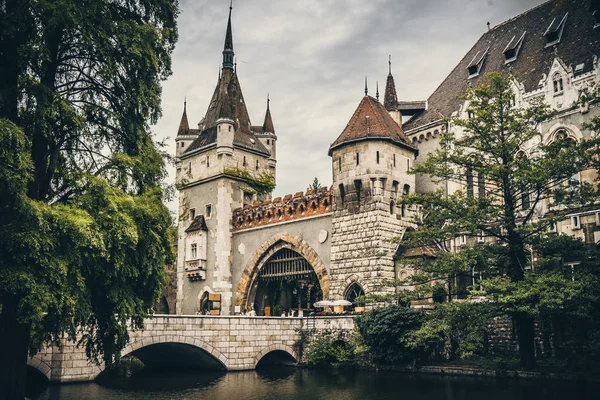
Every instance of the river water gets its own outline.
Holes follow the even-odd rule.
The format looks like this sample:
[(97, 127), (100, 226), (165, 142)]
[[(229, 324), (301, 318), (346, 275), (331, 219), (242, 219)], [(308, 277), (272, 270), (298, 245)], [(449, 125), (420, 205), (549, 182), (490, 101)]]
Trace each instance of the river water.
[(170, 399), (193, 400), (201, 399), (246, 400), (262, 399), (271, 400), (299, 399), (304, 400), (344, 400), (349, 399), (372, 400), (399, 399), (422, 400), (531, 400), (542, 399), (579, 400), (600, 398), (600, 385), (574, 382), (497, 380), (478, 378), (448, 377), (421, 374), (417, 375), (402, 373), (337, 370), (333, 371), (297, 369), (288, 367), (265, 370), (227, 373), (208, 371), (172, 371), (144, 369), (135, 373), (108, 378), (99, 383), (52, 385), (29, 394), (32, 400), (139, 400), (165, 400)]

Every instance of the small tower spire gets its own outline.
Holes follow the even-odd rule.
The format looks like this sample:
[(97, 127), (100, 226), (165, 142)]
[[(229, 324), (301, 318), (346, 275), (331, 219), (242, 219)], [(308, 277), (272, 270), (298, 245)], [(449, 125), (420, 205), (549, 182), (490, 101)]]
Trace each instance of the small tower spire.
[(187, 110), (187, 99), (185, 96), (184, 101), (184, 108), (182, 116), (177, 134), (180, 135), (187, 135), (189, 132), (189, 126), (186, 108)]
[(383, 103), (385, 108), (389, 111), (395, 110), (397, 108), (398, 102), (395, 83), (394, 78), (391, 72), (391, 55), (389, 55), (388, 64), (389, 68), (389, 72), (387, 78), (385, 91), (384, 96), (384, 101)]
[(368, 91), (367, 76), (365, 76), (365, 86), (364, 90), (365, 96), (368, 96)]
[(275, 133), (274, 125), (272, 119), (270, 111), (270, 97), (268, 93), (267, 95), (267, 107), (265, 116), (263, 124), (263, 131), (266, 133)]
[(234, 57), (233, 45), (232, 32), (231, 22), (232, 6), (232, 2), (230, 2), (228, 22), (223, 53), (223, 66), (222, 64), (223, 69), (233, 69)]
[(379, 102), (379, 94), (378, 85), (378, 81), (376, 81), (376, 98)]

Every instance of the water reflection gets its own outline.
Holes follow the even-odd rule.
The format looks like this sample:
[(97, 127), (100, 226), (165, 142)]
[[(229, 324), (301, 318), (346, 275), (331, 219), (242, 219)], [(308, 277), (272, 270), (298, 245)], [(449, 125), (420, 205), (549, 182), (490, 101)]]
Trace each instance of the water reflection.
[(32, 395), (32, 400), (73, 400), (77, 399), (104, 400), (162, 400), (173, 399), (196, 400), (212, 399), (237, 400), (286, 400), (290, 399), (307, 400), (385, 400), (390, 399), (431, 400), (531, 400), (562, 400), (566, 397), (576, 400), (596, 399), (600, 386), (596, 384), (568, 382), (497, 380), (476, 378), (446, 377), (427, 375), (416, 375), (387, 372), (374, 372), (343, 370), (304, 370), (281, 366), (253, 371), (223, 373), (215, 371), (171, 370), (144, 369), (115, 376), (108, 376), (96, 383), (48, 386), (43, 392)]

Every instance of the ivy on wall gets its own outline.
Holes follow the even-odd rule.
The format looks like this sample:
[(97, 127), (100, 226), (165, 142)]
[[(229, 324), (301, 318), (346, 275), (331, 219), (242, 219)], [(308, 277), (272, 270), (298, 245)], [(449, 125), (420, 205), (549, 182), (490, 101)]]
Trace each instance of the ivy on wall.
[(249, 188), (253, 191), (258, 195), (270, 193), (274, 190), (275, 186), (275, 179), (274, 175), (266, 172), (261, 173), (256, 176), (251, 174), (246, 170), (242, 169), (235, 167), (237, 168), (225, 169), (225, 175), (242, 179), (248, 184)]

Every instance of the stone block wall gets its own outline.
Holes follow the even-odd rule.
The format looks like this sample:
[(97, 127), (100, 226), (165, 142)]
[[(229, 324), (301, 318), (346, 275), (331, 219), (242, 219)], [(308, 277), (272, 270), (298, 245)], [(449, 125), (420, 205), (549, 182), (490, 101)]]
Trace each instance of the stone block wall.
[[(381, 202), (374, 202), (361, 206), (361, 213), (353, 213), (347, 210), (342, 210), (334, 212), (332, 227), (331, 252), (331, 299), (343, 298), (346, 289), (355, 282), (361, 286), (366, 294), (373, 293), (393, 293), (395, 289), (392, 282), (395, 278), (395, 265), (394, 258), (397, 245), (392, 239), (399, 237), (410, 223), (398, 219), (396, 215), (390, 215), (389, 206)], [(384, 283), (389, 280), (389, 284)]]

